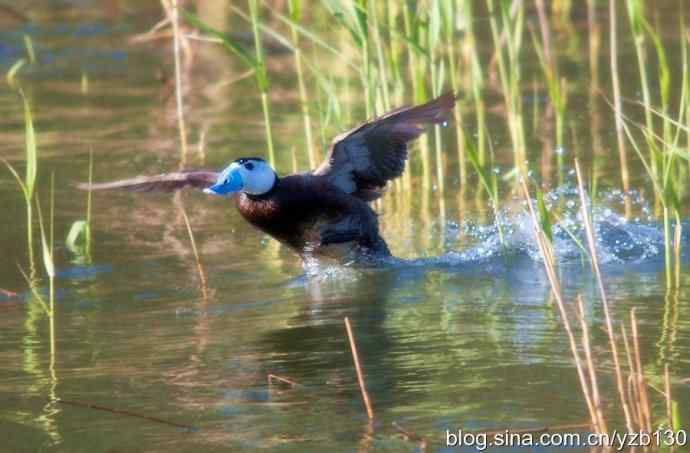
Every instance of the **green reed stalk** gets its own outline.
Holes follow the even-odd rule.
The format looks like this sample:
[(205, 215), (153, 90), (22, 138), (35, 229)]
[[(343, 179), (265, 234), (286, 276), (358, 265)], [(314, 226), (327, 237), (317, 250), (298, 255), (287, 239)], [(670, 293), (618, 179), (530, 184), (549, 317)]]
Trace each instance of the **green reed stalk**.
[(298, 85), (300, 100), (305, 132), (305, 138), (307, 146), (309, 165), (310, 168), (314, 168), (316, 164), (316, 157), (312, 135), (308, 96), (306, 91), (302, 63), (302, 52), (300, 48), (299, 38), (299, 34), (296, 26), (292, 24), (301, 22), (301, 0), (288, 0), (288, 11), (291, 22), (290, 26), (292, 41), (294, 48), (295, 65), (298, 81)]
[(385, 5), (386, 19), (388, 31), (388, 41), (389, 45), (388, 52), (388, 63), (394, 84), (394, 90), (391, 101), (397, 105), (403, 103), (403, 95), (405, 88), (402, 73), (403, 67), (401, 59), (403, 49), (400, 41), (391, 37), (397, 31), (396, 16), (397, 8), (400, 8), (399, 3), (392, 0), (386, 0)]
[[(524, 12), (524, 7), (521, 3), (513, 15), (504, 2), (500, 2), (500, 12), (497, 12), (494, 6), (494, 0), (487, 0), (487, 4), (492, 35), (494, 42), (500, 78), (508, 116), (508, 125), (513, 146), (515, 167), (522, 174), (526, 173), (525, 162), (526, 153), (524, 131), (522, 116), (522, 105), (520, 85), (521, 73), (520, 65)], [(501, 28), (503, 32), (499, 33), (497, 14), (501, 15)], [(506, 56), (503, 49), (505, 43), (506, 51)], [(506, 38), (503, 44), (502, 35)]]
[(387, 64), (384, 51), (384, 47), (381, 36), (381, 27), (379, 23), (377, 10), (378, 2), (369, 2), (368, 7), (368, 13), (371, 18), (374, 44), (376, 50), (376, 54), (378, 66), (379, 82), (381, 89), (383, 105), (384, 111), (390, 110), (391, 106), (389, 90), (388, 86), (389, 82), (387, 71)]
[[(430, 64), (430, 72), (432, 87), (432, 97), (436, 97), (440, 95), (445, 81), (445, 71), (444, 60), (435, 58), (438, 52), (441, 41), (442, 24), (442, 14), (440, 2), (434, 2), (429, 11), (430, 15), (428, 33), (428, 39), (429, 53), (432, 57)], [(438, 186), (442, 195), (445, 189), (444, 170), (442, 151), (441, 134), (441, 130), (439, 125), (434, 125), (436, 173)]]
[(30, 35), (24, 35), (23, 37), (25, 46), (29, 60), (30, 64), (34, 65), (37, 61), (36, 55), (33, 44), (33, 41)]
[(36, 199), (40, 230), (43, 262), (46, 273), (49, 279), (49, 296), (47, 314), (49, 318), (50, 347), (51, 361), (54, 365), (55, 349), (55, 266), (53, 257), (54, 245), (54, 174), (51, 174), (50, 216), (50, 229), (47, 238), (46, 235), (40, 201)]
[[(449, 1), (444, 2), (436, 2), (442, 4), (443, 10), (443, 29), (446, 43), (446, 50), (449, 67), (451, 86), (453, 93), (459, 93), (460, 90), (458, 76), (457, 57), (454, 45), (454, 35), (455, 29), (454, 25), (455, 13), (454, 3)], [(464, 135), (463, 120), (459, 103), (456, 102), (453, 110), (456, 133), (459, 172), (460, 178), (460, 184), (466, 185), (466, 172), (465, 139)]]
[(466, 18), (466, 27), (465, 40), (467, 41), (464, 47), (468, 49), (470, 61), (471, 73), (472, 94), (474, 102), (477, 126), (477, 151), (479, 162), (483, 165), (485, 161), (486, 134), (485, 108), (483, 96), (483, 92), (484, 76), (478, 51), (476, 42), (477, 42), (474, 30), (474, 18), (472, 6), (472, 0), (460, 0), (459, 6), (465, 12)]
[(257, 74), (259, 88), (261, 97), (261, 102), (264, 119), (266, 138), (268, 149), (270, 165), (275, 165), (275, 156), (272, 132), (270, 109), (270, 105), (268, 97), (269, 86), (265, 59), (259, 26), (260, 22), (260, 18), (257, 0), (249, 0), (250, 15), (252, 20), (252, 30), (254, 38), (256, 62), (258, 63), (259, 74)]
[(275, 162), (268, 96), (269, 83), (261, 41), (260, 28), (262, 28), (258, 12), (258, 7), (255, 0), (250, 0), (252, 29), (253, 31), (256, 50), (254, 56), (241, 45), (229, 37), (224, 33), (217, 30), (210, 26), (193, 14), (184, 10), (182, 12), (188, 22), (202, 31), (210, 35), (221, 44), (231, 53), (237, 56), (249, 67), (254, 71), (255, 78), (260, 94), (266, 132), (266, 137), (269, 154), (269, 160), (274, 166)]
[[(690, 93), (690, 74), (688, 70), (688, 43), (690, 40), (690, 32), (686, 32), (683, 18), (681, 18), (681, 43), (683, 68), (682, 73), (682, 85), (686, 93)], [(686, 123), (686, 142), (690, 148), (690, 95), (688, 95), (684, 104)], [(688, 172), (690, 172), (690, 159), (688, 159)]]
[[(444, 167), (444, 162), (442, 152), (441, 125), (434, 125), (435, 150), (435, 154), (437, 170), (437, 182), (442, 197), (445, 190)], [(445, 72), (444, 62), (442, 59), (438, 64), (438, 69), (436, 69), (436, 64), (432, 63), (432, 70), (431, 74), (433, 86), (434, 97), (440, 96), (444, 84)]]
[(610, 34), (610, 62), (614, 101), (614, 110), (619, 157), (621, 169), (621, 178), (624, 191), (626, 195), (626, 217), (630, 215), (629, 198), (627, 195), (630, 189), (627, 159), (623, 133), (624, 126), (622, 117), (621, 94), (618, 65), (617, 44), (617, 21), (616, 0), (609, 0)]
[(27, 245), (31, 269), (33, 270), (34, 266), (33, 237), (33, 212), (32, 207), (37, 176), (38, 158), (38, 152), (32, 114), (29, 102), (21, 88), (20, 93), (23, 99), (25, 128), (25, 154), (26, 170), (24, 180), (19, 176), (17, 171), (8, 162), (3, 159), (3, 161), (15, 178), (23, 194), (25, 203), (27, 224)]
[(89, 166), (88, 179), (89, 189), (87, 195), (87, 200), (86, 223), (87, 226), (86, 231), (86, 246), (87, 256), (91, 257), (90, 256), (91, 251), (92, 235), (92, 189), (91, 189), (93, 182), (93, 149), (90, 149), (89, 154)]
[[(645, 118), (647, 127), (651, 129), (653, 127), (651, 110), (649, 110), (651, 106), (651, 100), (648, 77), (646, 68), (647, 64), (644, 30), (644, 24), (646, 20), (644, 16), (644, 2), (640, 0), (626, 0), (626, 4), (637, 60), (644, 107), (645, 107)], [(656, 171), (656, 164), (655, 159), (651, 159), (652, 167)]]
[(365, 106), (367, 118), (373, 116), (376, 111), (375, 107), (376, 95), (376, 82), (372, 68), (370, 52), (369, 15), (367, 11), (365, 0), (354, 0), (351, 2), (344, 3), (332, 0), (322, 0), (323, 4), (331, 13), (336, 22), (348, 31), (356, 47), (359, 49), (361, 57), (361, 64), (358, 70), (363, 89), (364, 89), (366, 102)]
[[(664, 239), (665, 263), (666, 284), (669, 288), (673, 286), (673, 256), (672, 252), (675, 239), (671, 232), (671, 215), (674, 214), (679, 219), (679, 197), (675, 187), (676, 183), (674, 179), (670, 177), (670, 170), (664, 178), (653, 170), (649, 158), (645, 158), (638, 143), (625, 122), (622, 122), (622, 128), (648, 174), (653, 185), (656, 198), (660, 201), (662, 208)], [(672, 154), (666, 158), (670, 169), (678, 153), (672, 144), (666, 144), (654, 131), (642, 126), (642, 132), (647, 143), (654, 143), (655, 148), (660, 141), (665, 154)], [(623, 119), (623, 115), (619, 112), (615, 113)]]
[[(547, 49), (549, 48), (546, 40), (540, 43), (535, 33), (531, 29), (531, 34), (534, 46), (543, 72), (546, 80), (550, 99), (553, 106), (556, 117), (556, 147), (561, 149), (564, 145), (564, 137), (565, 117), (567, 101), (567, 95), (565, 79), (560, 77), (557, 62), (552, 58), (548, 57)], [(562, 153), (558, 153), (559, 174), (563, 164), (563, 157)]]
[(469, 161), (477, 173), (480, 183), (484, 188), (490, 198), (499, 237), (501, 244), (505, 245), (503, 230), (499, 216), (500, 210), (499, 206), (500, 200), (498, 193), (498, 185), (496, 175), (491, 169), (493, 162), (492, 158), (487, 166), (479, 160), (478, 152), (472, 141), (468, 139), (465, 145)]
[[(414, 103), (418, 104), (425, 102), (428, 98), (426, 91), (425, 80), (425, 62), (429, 57), (421, 42), (422, 28), (422, 21), (417, 11), (411, 11), (411, 3), (405, 1), (402, 7), (403, 13), (404, 33), (405, 31), (409, 76), (412, 84), (413, 98)], [(421, 135), (419, 142), (420, 152), (418, 155), (422, 165), (423, 178), (422, 181), (424, 187), (429, 187), (430, 183), (429, 152), (427, 135)], [(405, 187), (411, 187), (411, 181), (408, 175), (405, 181)]]

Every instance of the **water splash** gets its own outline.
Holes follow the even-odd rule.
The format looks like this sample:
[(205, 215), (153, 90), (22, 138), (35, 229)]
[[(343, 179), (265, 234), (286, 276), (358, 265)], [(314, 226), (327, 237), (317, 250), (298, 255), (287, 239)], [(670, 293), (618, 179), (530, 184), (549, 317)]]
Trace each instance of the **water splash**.
[[(591, 212), (595, 232), (598, 257), (602, 264), (620, 264), (641, 263), (662, 258), (664, 250), (663, 225), (652, 217), (650, 207), (639, 193), (630, 193), (628, 197), (636, 215), (629, 219), (622, 214), (626, 196), (619, 190), (612, 190), (599, 195)], [(532, 220), (523, 201), (515, 198), (511, 204), (500, 209), (494, 224), (480, 225), (472, 221), (466, 221), (460, 224), (449, 222), (445, 229), (449, 237), (463, 235), (472, 244), (463, 250), (450, 250), (437, 258), (410, 260), (414, 265), (434, 264), (457, 265), (488, 260), (495, 257), (525, 254), (535, 261), (542, 261), (534, 236)], [(578, 191), (574, 185), (564, 185), (545, 194), (545, 203), (550, 212), (555, 212), (552, 233), (555, 256), (559, 264), (587, 260), (585, 234)], [(684, 226), (683, 249), (690, 241), (687, 232), (688, 228)], [(503, 233), (503, 242), (499, 233), (499, 224)]]
[[(534, 264), (541, 263), (542, 259), (534, 237), (533, 225), (525, 201), (517, 197), (509, 203), (504, 202), (493, 223), (480, 224), (472, 220), (457, 222), (451, 220), (442, 225), (446, 251), (438, 256), (407, 259), (394, 257), (379, 258), (375, 263), (370, 261), (366, 267), (391, 268), (447, 268), (460, 269), (479, 268), (488, 271), (516, 263), (515, 258), (524, 258)], [(600, 264), (612, 266), (642, 264), (663, 262), (664, 244), (663, 225), (652, 216), (652, 211), (645, 199), (638, 192), (630, 192), (627, 197), (635, 215), (627, 219), (623, 213), (626, 200), (625, 194), (619, 190), (610, 190), (599, 194), (591, 211), (596, 240), (597, 251)], [(574, 184), (565, 184), (545, 194), (544, 199), (547, 209), (554, 214), (552, 233), (555, 256), (558, 264), (562, 265), (586, 263), (588, 259), (587, 246), (578, 190)], [(333, 265), (314, 259), (304, 264), (305, 278), (324, 280), (357, 279), (363, 268), (357, 264)], [(683, 224), (682, 250), (684, 259), (688, 258), (687, 250), (690, 246), (690, 221)], [(468, 245), (457, 246), (460, 238)]]

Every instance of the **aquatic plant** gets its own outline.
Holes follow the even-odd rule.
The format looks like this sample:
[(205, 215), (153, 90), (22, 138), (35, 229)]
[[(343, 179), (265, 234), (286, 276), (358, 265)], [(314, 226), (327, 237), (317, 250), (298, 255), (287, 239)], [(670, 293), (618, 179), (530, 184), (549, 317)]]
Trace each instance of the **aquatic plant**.
[(187, 152), (187, 136), (185, 119), (184, 114), (184, 109), (182, 79), (181, 42), (182, 38), (179, 26), (179, 11), (178, 0), (169, 0), (168, 8), (168, 13), (169, 19), (172, 25), (173, 33), (173, 51), (175, 71), (175, 95), (179, 135), (180, 139), (180, 146), (182, 158), (182, 162), (186, 162)]
[[(618, 39), (617, 28), (616, 0), (609, 0), (609, 17), (610, 63), (613, 91), (613, 98), (614, 108), (616, 112), (622, 112), (621, 101), (621, 94), (618, 61), (618, 47), (617, 43)], [(615, 113), (615, 125), (619, 156), (621, 179), (624, 192), (628, 193), (630, 189), (627, 155), (625, 145), (623, 130), (623, 123), (621, 115)], [(629, 215), (630, 208), (628, 203), (626, 203), (626, 215)]]
[[(589, 208), (590, 202), (584, 185), (582, 172), (578, 160), (575, 165), (580, 203), (580, 210), (583, 221), (588, 251), (603, 310), (609, 350), (613, 365), (619, 408), (623, 414), (628, 432), (652, 432), (653, 422), (653, 412), (642, 361), (637, 320), (634, 307), (630, 312), (629, 325), (630, 336), (625, 323), (622, 322), (620, 335), (615, 331), (613, 317), (610, 308), (599, 263), (594, 227)], [(523, 179), (522, 186), (523, 194), (532, 222), (534, 235), (560, 316), (563, 327), (566, 333), (580, 382), (581, 390), (589, 412), (592, 428), (598, 433), (608, 433), (608, 425), (604, 408), (604, 396), (599, 388), (599, 384), (596, 359), (591, 347), (591, 333), (585, 317), (584, 303), (582, 297), (578, 295), (576, 302), (576, 315), (580, 330), (580, 339), (576, 337), (575, 325), (570, 319), (569, 310), (561, 290), (562, 286), (560, 281), (551, 243), (550, 235), (547, 230), (550, 226), (548, 222), (543, 222), (543, 211), (539, 216), (535, 209), (527, 186)], [(673, 409), (674, 402), (671, 393), (668, 367), (665, 367), (665, 389), (664, 398), (666, 406), (665, 423), (669, 426), (677, 426)], [(627, 377), (620, 356), (618, 339), (622, 339), (627, 366)]]
[(298, 80), (298, 87), (304, 127), (307, 150), (308, 160), (310, 168), (316, 167), (316, 155), (313, 142), (311, 121), (309, 107), (309, 101), (305, 83), (305, 78), (302, 63), (302, 53), (299, 40), (300, 36), (297, 26), (301, 19), (302, 13), (301, 0), (288, 0), (288, 6), (289, 20), (295, 63), (295, 68)]
[(89, 263), (91, 260), (92, 228), (91, 230), (92, 204), (92, 192), (91, 187), (93, 180), (93, 150), (90, 150), (89, 155), (88, 186), (86, 205), (86, 218), (74, 221), (71, 226), (65, 241), (65, 245), (84, 262)]
[(514, 167), (522, 174), (526, 173), (525, 163), (526, 157), (525, 139), (521, 90), (521, 57), (524, 9), (523, 2), (512, 3), (515, 8), (509, 7), (507, 2), (499, 1), (499, 10), (495, 8), (494, 0), (487, 0), (487, 5), (492, 36), (495, 48), (495, 52), (508, 120), (508, 124), (514, 157)]
[(26, 167), (24, 180), (21, 178), (18, 173), (11, 164), (3, 159), (6, 166), (13, 175), (23, 194), (26, 211), (27, 229), (27, 245), (30, 264), (33, 269), (33, 211), (32, 207), (37, 176), (38, 158), (38, 152), (35, 132), (30, 104), (24, 92), (20, 90), (24, 108), (25, 138), (25, 163)]
[(270, 105), (268, 97), (268, 93), (270, 86), (265, 62), (265, 58), (261, 42), (260, 25), (260, 19), (257, 5), (255, 0), (250, 0), (250, 12), (252, 20), (252, 27), (256, 49), (253, 55), (239, 43), (226, 34), (208, 25), (194, 14), (183, 9), (183, 13), (186, 19), (191, 25), (214, 38), (227, 50), (232, 54), (239, 57), (241, 61), (247, 65), (254, 73), (257, 86), (260, 94), (265, 128), (265, 133), (269, 156), (269, 161), (273, 166), (275, 163), (275, 155), (273, 142), (270, 109)]

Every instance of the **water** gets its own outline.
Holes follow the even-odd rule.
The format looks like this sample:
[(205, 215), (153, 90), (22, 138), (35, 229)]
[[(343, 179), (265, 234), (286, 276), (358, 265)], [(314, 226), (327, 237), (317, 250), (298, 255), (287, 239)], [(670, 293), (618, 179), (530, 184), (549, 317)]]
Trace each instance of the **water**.
[[(298, 258), (243, 222), (228, 202), (191, 191), (179, 195), (100, 193), (94, 197), (94, 244), (91, 263), (68, 249), (63, 241), (73, 221), (84, 218), (86, 198), (72, 183), (87, 180), (89, 151), (93, 149), (96, 181), (167, 171), (179, 166), (174, 100), (170, 96), (171, 61), (164, 43), (130, 44), (127, 39), (158, 21), (158, 8), (124, 3), (112, 11), (86, 1), (39, 6), (31, 26), (7, 19), (0, 35), (0, 62), (6, 70), (23, 51), (23, 33), (31, 34), (40, 63), (21, 72), (22, 84), (33, 100), (41, 155), (38, 193), (47, 207), (50, 174), (55, 172), (57, 290), (56, 351), (51, 364), (48, 320), (34, 300), (17, 265), (28, 270), (25, 217), (21, 195), (9, 172), (0, 172), (0, 201), (5, 211), (0, 226), (0, 288), (17, 292), (17, 297), (0, 296), (0, 431), (3, 435), (2, 451), (305, 451), (334, 450), (416, 451), (418, 443), (407, 441), (393, 424), (430, 440), (429, 450), (444, 452), (445, 430), (523, 428), (577, 424), (588, 419), (577, 377), (521, 199), (505, 193), (499, 217), (506, 241), (502, 244), (485, 198), (457, 184), (455, 149), (449, 146), (445, 192), (389, 193), (380, 207), (382, 230), (396, 258), (372, 269), (325, 265), (304, 269)], [(681, 380), (690, 376), (690, 274), (683, 269), (680, 289), (666, 292), (663, 270), (663, 230), (655, 217), (650, 188), (639, 165), (632, 165), (632, 215), (626, 219), (619, 190), (612, 116), (603, 104), (590, 111), (588, 84), (575, 74), (587, 70), (587, 60), (569, 61), (574, 88), (570, 109), (579, 140), (557, 151), (568, 163), (575, 154), (601, 177), (594, 217), (607, 292), (617, 326), (636, 306), (645, 371), (652, 385), (661, 389), (664, 364), (669, 364), (682, 420), (689, 420), (690, 393)], [(262, 116), (252, 80), (233, 82), (244, 70), (217, 49), (200, 50), (186, 96), (191, 144), (188, 167), (216, 168), (241, 155), (264, 154)], [(555, 167), (546, 200), (560, 214), (554, 234), (565, 298), (584, 297), (603, 394), (610, 407), (617, 403), (597, 287), (572, 235), (583, 239), (578, 197), (569, 165), (558, 182)], [(280, 172), (290, 171), (292, 146), (304, 146), (294, 78), (288, 53), (272, 56), (274, 117)], [(0, 156), (21, 167), (23, 152), (23, 115), (19, 96), (4, 84), (0, 87)], [(370, 425), (362, 404), (343, 322), (347, 315), (352, 321), (376, 418)], [(508, 135), (498, 126), (505, 120), (498, 114), (490, 116), (499, 178), (512, 166)], [(205, 298), (181, 211), (189, 215), (207, 282)], [(268, 373), (289, 377), (300, 386), (266, 385)], [(624, 91), (631, 92), (636, 76), (633, 64), (624, 67)], [(659, 6), (660, 19), (676, 26), (668, 7)], [(205, 130), (206, 160), (196, 151), (201, 132)], [(684, 223), (683, 246), (688, 250), (690, 224)], [(656, 414), (662, 414), (661, 399), (652, 391)], [(621, 426), (621, 417), (611, 408), (612, 424)], [(352, 114), (355, 122), (364, 108), (354, 104)], [(596, 114), (603, 121), (598, 129), (589, 126)], [(82, 94), (82, 74), (88, 79), (88, 94)], [(586, 28), (577, 22), (577, 36), (586, 36)], [(632, 58), (631, 47), (622, 46), (622, 54)]]

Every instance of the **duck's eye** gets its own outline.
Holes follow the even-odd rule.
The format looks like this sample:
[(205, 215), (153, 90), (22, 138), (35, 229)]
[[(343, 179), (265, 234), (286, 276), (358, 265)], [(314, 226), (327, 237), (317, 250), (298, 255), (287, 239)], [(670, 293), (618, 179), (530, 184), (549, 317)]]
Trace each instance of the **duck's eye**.
[(244, 164), (244, 166), (247, 170), (251, 170), (250, 171), (254, 169), (254, 164), (250, 162), (248, 162)]

